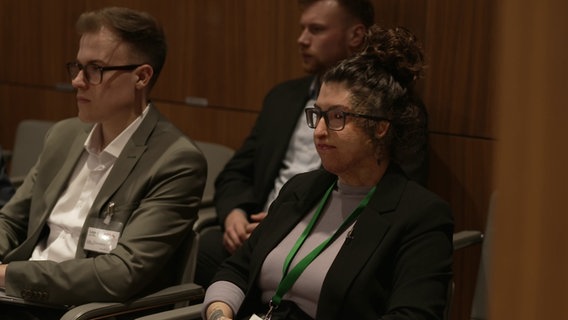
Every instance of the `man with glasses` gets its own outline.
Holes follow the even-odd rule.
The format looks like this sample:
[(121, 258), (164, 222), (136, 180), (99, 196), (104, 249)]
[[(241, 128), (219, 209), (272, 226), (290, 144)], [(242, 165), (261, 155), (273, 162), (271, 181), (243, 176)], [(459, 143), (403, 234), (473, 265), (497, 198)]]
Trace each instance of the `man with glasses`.
[[(184, 241), (191, 231), (206, 179), (206, 161), (194, 143), (162, 116), (149, 100), (149, 95), (164, 63), (167, 49), (163, 31), (154, 18), (145, 13), (123, 8), (112, 7), (82, 14), (76, 25), (81, 38), (76, 60), (66, 65), (76, 94), (78, 118), (64, 120), (54, 125), (46, 137), (44, 150), (37, 163), (14, 196), (0, 212), (0, 287), (5, 288), (5, 295), (22, 298), (26, 301), (62, 305), (76, 305), (94, 301), (124, 301), (138, 295), (149, 293), (170, 285), (179, 280), (179, 259), (185, 254)], [(0, 316), (36, 319), (59, 318), (61, 310), (0, 305)]]

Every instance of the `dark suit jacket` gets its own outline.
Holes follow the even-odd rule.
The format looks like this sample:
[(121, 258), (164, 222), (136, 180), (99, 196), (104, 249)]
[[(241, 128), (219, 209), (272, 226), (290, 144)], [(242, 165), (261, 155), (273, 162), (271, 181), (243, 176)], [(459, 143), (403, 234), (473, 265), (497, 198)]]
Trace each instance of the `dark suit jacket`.
[[(47, 234), (46, 219), (68, 184), (71, 175), (84, 149), (83, 145), (92, 126), (84, 124), (76, 118), (65, 120), (55, 124), (46, 137), (44, 148), (38, 161), (12, 199), (0, 211), (0, 260), (10, 263), (6, 278), (6, 294), (33, 300), (58, 304), (79, 304), (92, 301), (120, 301), (142, 293), (153, 291), (171, 284), (179, 273), (179, 261), (175, 257), (183, 251), (182, 244), (191, 229), (196, 217), (206, 178), (206, 161), (195, 145), (151, 106), (146, 116), (124, 148), (94, 201), (86, 220), (74, 259), (58, 263), (50, 261), (28, 261), (39, 239)], [(113, 221), (121, 222), (124, 226), (117, 247), (108, 254), (97, 254), (83, 249), (90, 218), (103, 216), (110, 201), (115, 202)]]
[[(446, 301), (447, 289), (451, 277), (453, 224), (449, 207), (444, 201), (415, 182), (409, 181), (395, 165), (391, 166), (377, 185), (376, 192), (358, 219), (352, 233), (352, 239), (343, 245), (325, 277), (317, 310), (317, 319), (413, 319), (441, 319)], [(261, 313), (265, 307), (260, 304), (260, 291), (256, 285), (263, 261), (268, 254), (285, 236), (317, 203), (336, 177), (323, 169), (295, 176), (289, 180), (269, 210), (268, 216), (254, 231), (251, 236), (235, 254), (224, 262), (214, 281), (225, 280), (230, 281), (242, 289), (247, 295), (236, 319), (254, 312)]]
[(217, 178), (215, 184), (215, 204), (221, 225), (231, 210), (235, 208), (240, 208), (251, 214), (260, 212), (263, 208), (281, 168), (291, 138), (298, 120), (309, 98), (309, 89), (313, 78), (312, 76), (288, 81), (278, 85), (269, 92), (264, 100), (262, 109), (250, 134)]

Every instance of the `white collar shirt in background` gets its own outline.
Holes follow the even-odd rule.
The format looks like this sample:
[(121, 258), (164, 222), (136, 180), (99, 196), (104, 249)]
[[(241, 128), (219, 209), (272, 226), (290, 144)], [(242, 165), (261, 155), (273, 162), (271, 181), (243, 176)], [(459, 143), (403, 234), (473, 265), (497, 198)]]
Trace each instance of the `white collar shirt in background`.
[[(292, 177), (297, 174), (310, 171), (317, 169), (321, 166), (321, 160), (314, 145), (313, 134), (314, 129), (309, 128), (307, 124), (304, 112), (302, 112), (299, 118), (292, 136), (281, 168), (275, 182), (274, 186), (267, 199), (264, 210), (267, 211), (270, 205), (276, 198), (283, 185)], [(319, 82), (315, 78), (310, 87), (310, 94), (311, 98), (307, 101), (305, 107), (313, 107), (319, 91)]]

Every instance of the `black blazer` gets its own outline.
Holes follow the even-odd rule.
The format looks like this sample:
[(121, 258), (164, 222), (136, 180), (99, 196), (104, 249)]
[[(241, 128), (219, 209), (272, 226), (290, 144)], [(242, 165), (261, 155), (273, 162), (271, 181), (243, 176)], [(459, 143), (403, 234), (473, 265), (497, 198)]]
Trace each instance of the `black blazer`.
[[(396, 165), (391, 165), (377, 186), (377, 190), (368, 205), (360, 215), (352, 233), (352, 239), (343, 245), (325, 277), (318, 306), (316, 319), (441, 319), (446, 302), (448, 284), (451, 279), (453, 222), (448, 204), (431, 192), (414, 182), (408, 180)], [(321, 169), (298, 175), (289, 180), (273, 203), (266, 218), (254, 231), (251, 236), (235, 254), (224, 262), (214, 281), (224, 280), (231, 281), (247, 294), (236, 318), (266, 310), (260, 299), (261, 292), (256, 285), (263, 261), (268, 254), (319, 200), (337, 177)]]
[(291, 138), (298, 120), (309, 98), (309, 91), (313, 76), (288, 81), (278, 85), (269, 92), (264, 100), (262, 109), (251, 132), (242, 145), (218, 176), (215, 183), (215, 204), (221, 227), (230, 211), (236, 208), (242, 208), (250, 214), (259, 213), (263, 208), (280, 170)]

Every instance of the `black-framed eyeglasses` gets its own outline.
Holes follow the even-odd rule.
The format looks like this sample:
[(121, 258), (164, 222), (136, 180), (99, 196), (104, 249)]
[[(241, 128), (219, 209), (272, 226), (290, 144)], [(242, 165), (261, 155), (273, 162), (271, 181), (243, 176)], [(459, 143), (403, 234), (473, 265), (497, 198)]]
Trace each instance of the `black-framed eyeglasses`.
[(381, 117), (367, 115), (347, 112), (343, 111), (339, 109), (332, 109), (325, 111), (319, 110), (321, 109), (311, 107), (305, 109), (306, 119), (309, 128), (315, 129), (320, 119), (323, 117), (326, 125), (328, 129), (332, 130), (337, 131), (343, 130), (345, 126), (345, 121), (347, 116), (362, 118), (379, 121), (381, 120), (388, 121), (388, 119)]
[(84, 77), (89, 84), (96, 85), (102, 83), (103, 72), (107, 71), (116, 70), (133, 70), (142, 65), (140, 64), (136, 64), (116, 66), (100, 66), (94, 63), (90, 63), (83, 65), (77, 62), (68, 62), (66, 66), (68, 73), (71, 79), (71, 81), (76, 78), (80, 71), (83, 70)]

